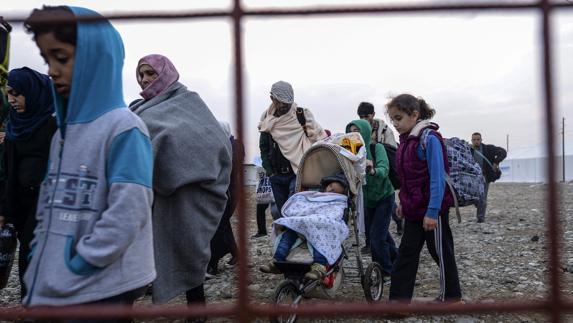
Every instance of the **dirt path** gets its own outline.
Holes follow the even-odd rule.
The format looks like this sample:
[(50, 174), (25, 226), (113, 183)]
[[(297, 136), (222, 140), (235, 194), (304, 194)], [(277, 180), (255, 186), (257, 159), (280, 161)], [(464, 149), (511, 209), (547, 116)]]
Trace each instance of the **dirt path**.
[[(475, 207), (462, 208), (462, 222), (458, 224), (453, 215), (450, 221), (454, 235), (457, 261), (464, 298), (471, 302), (492, 302), (499, 300), (542, 299), (547, 291), (547, 265), (545, 227), (545, 184), (516, 184), (498, 183), (491, 185), (486, 223), (478, 224), (475, 220)], [(271, 246), (270, 237), (249, 240), (251, 274), (249, 288), (254, 302), (270, 302), (275, 288), (283, 280), (281, 276), (265, 275), (258, 272), (257, 267), (270, 259)], [(560, 185), (562, 196), (560, 207), (563, 215), (561, 223), (563, 255), (561, 259), (562, 267), (573, 269), (573, 193), (573, 183)], [(547, 320), (541, 315), (495, 313), (488, 315), (473, 315), (429, 317), (409, 317), (397, 322), (535, 322)], [(226, 264), (228, 256), (219, 263), (221, 272), (217, 277), (206, 282), (206, 294), (210, 303), (232, 302), (237, 294), (234, 285), (235, 274), (232, 266)], [(414, 296), (435, 298), (438, 292), (437, 268), (426, 251), (423, 251)], [(364, 301), (363, 291), (357, 280), (348, 279), (344, 282), (335, 299), (327, 302)], [(14, 270), (8, 287), (0, 291), (0, 303), (4, 306), (15, 306), (18, 302), (17, 274)], [(385, 322), (385, 319), (365, 318), (313, 319), (302, 319), (298, 322)], [(250, 188), (247, 204), (249, 219), (249, 237), (256, 232), (254, 193)], [(573, 273), (564, 272), (562, 290), (569, 295), (573, 292)], [(174, 322), (165, 318), (140, 322)], [(395, 227), (392, 222), (390, 230), (398, 243), (399, 239), (395, 234)], [(148, 304), (150, 299), (146, 298), (138, 302), (138, 306)], [(209, 322), (227, 322), (231, 319), (219, 318)], [(173, 300), (173, 304), (184, 303), (184, 297)], [(347, 241), (349, 250), (354, 253), (355, 248)], [(384, 297), (387, 297), (388, 285), (384, 290)], [(269, 228), (271, 219), (268, 214), (267, 219)], [(370, 260), (366, 257), (366, 265)]]

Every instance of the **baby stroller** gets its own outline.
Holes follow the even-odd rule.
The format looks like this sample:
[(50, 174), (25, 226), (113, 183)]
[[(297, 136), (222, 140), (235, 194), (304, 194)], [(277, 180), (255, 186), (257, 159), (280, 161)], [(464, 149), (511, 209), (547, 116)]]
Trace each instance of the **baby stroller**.
[[(355, 268), (357, 273), (347, 278), (358, 278), (362, 286), (366, 299), (371, 302), (377, 302), (382, 298), (384, 281), (381, 266), (374, 262), (369, 264), (365, 269), (362, 260), (358, 230), (356, 204), (357, 206), (357, 195), (362, 185), (361, 176), (357, 173), (351, 160), (344, 156), (349, 152), (339, 145), (327, 143), (316, 143), (302, 157), (297, 175), (296, 192), (315, 190), (320, 187), (322, 177), (343, 171), (349, 184), (347, 204), (343, 217), (347, 225), (351, 225), (356, 247), (355, 258), (356, 264), (353, 264), (351, 258), (342, 245), (342, 254), (334, 264), (327, 267), (327, 271), (322, 280), (310, 280), (303, 277), (310, 269), (313, 259), (305, 243), (291, 250), (285, 261), (274, 261), (275, 265), (285, 277), (275, 290), (274, 297), (275, 304), (296, 307), (301, 303), (304, 298), (334, 298), (345, 277), (344, 268)], [(271, 322), (296, 322), (296, 315), (287, 315), (289, 316), (271, 318)], [(343, 267), (344, 262), (350, 263)]]

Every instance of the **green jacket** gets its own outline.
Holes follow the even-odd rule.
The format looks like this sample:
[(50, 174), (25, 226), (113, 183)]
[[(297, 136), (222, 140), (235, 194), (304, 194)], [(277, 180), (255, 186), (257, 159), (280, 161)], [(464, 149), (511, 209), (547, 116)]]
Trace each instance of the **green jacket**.
[[(388, 176), (389, 174), (389, 163), (385, 148), (382, 144), (376, 143), (375, 146), (375, 160), (376, 162), (374, 166), (375, 172), (374, 176), (367, 174), (366, 179), (366, 185), (363, 186), (364, 196), (364, 205), (368, 208), (375, 208), (381, 199), (386, 198), (395, 192)], [(360, 133), (365, 141), (367, 152), (367, 160), (373, 160), (370, 147), (371, 141), (371, 125), (365, 120), (354, 120), (347, 125), (346, 132), (349, 132), (350, 125), (354, 125), (360, 129)]]

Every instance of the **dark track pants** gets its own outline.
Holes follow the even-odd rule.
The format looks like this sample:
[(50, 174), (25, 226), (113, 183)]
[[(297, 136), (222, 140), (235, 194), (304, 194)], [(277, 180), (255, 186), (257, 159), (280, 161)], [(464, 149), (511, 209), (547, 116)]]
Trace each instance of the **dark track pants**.
[(449, 214), (444, 214), (438, 217), (438, 226), (433, 231), (424, 231), (422, 220), (417, 221), (405, 220), (404, 232), (399, 249), (398, 257), (395, 261), (391, 277), (390, 300), (410, 301), (412, 297), (419, 263), (420, 253), (425, 243), (430, 254), (439, 267), (440, 292), (438, 296), (438, 300), (456, 300), (461, 298), (461, 292), (457, 267), (455, 260), (453, 238), (449, 223)]

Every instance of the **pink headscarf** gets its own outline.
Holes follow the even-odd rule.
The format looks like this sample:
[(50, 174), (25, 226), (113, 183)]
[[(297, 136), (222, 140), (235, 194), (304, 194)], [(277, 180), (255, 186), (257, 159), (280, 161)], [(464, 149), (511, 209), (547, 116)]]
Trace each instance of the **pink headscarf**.
[(137, 66), (136, 73), (137, 80), (140, 85), (142, 80), (139, 74), (139, 70), (141, 66), (146, 64), (151, 66), (158, 75), (158, 77), (145, 88), (140, 94), (146, 101), (154, 97), (163, 91), (172, 84), (178, 80), (179, 75), (176, 69), (170, 60), (164, 56), (156, 54), (151, 54), (140, 59)]

